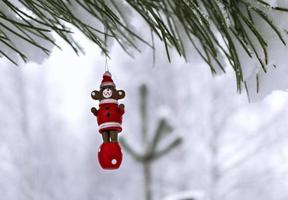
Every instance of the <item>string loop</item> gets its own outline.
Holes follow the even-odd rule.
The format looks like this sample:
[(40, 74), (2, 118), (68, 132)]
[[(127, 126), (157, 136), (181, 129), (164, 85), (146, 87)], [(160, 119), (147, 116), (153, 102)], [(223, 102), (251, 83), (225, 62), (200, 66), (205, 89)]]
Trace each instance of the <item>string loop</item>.
[(108, 61), (108, 59), (106, 55), (105, 57), (105, 72), (109, 72)]

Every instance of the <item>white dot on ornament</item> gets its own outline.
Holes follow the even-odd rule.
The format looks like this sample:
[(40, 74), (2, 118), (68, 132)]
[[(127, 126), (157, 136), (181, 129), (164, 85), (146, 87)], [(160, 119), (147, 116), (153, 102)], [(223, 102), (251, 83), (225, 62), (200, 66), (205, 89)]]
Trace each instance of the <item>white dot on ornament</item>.
[(118, 162), (116, 161), (118, 160), (114, 159), (110, 162), (114, 165)]
[(95, 96), (95, 92), (92, 92), (92, 96)]

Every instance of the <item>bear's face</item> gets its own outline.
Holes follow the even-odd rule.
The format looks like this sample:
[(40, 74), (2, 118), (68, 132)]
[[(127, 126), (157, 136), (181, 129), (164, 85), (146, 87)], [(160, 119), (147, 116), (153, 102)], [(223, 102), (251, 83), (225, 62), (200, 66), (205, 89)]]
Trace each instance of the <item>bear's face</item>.
[(104, 98), (108, 98), (112, 97), (113, 93), (113, 91), (109, 88), (105, 88), (102, 92), (102, 95)]
[(91, 96), (94, 100), (98, 100), (100, 101), (104, 99), (114, 99), (116, 100), (121, 99), (125, 97), (125, 92), (122, 90), (116, 90), (115, 87), (111, 86), (105, 86), (100, 89), (100, 91), (94, 90), (93, 92), (92, 90)]

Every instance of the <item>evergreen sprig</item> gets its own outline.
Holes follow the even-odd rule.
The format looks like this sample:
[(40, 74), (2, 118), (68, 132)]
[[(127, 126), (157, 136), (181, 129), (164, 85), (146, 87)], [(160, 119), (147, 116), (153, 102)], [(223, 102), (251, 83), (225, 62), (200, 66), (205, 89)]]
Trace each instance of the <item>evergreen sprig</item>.
[[(238, 50), (239, 46), (246, 52), (249, 57), (255, 57), (265, 73), (268, 61), (267, 40), (255, 24), (255, 17), (259, 17), (266, 22), (282, 43), (286, 46), (286, 42), (279, 27), (278, 28), (264, 11), (269, 10), (275, 12), (287, 12), (288, 8), (278, 7), (273, 7), (263, 0), (156, 0), (64, 0), (19, 0), (25, 9), (18, 7), (8, 0), (3, 0), (0, 10), (0, 44), (8, 48), (21, 57), (25, 62), (27, 58), (26, 53), (17, 48), (12, 38), (19, 38), (36, 47), (48, 54), (49, 50), (44, 46), (38, 43), (35, 38), (39, 37), (57, 46), (51, 36), (51, 32), (56, 33), (70, 45), (77, 54), (81, 49), (71, 30), (72, 25), (77, 28), (99, 47), (108, 56), (106, 38), (114, 38), (129, 55), (131, 48), (140, 51), (136, 41), (140, 41), (154, 48), (154, 42), (150, 43), (144, 40), (139, 32), (133, 29), (125, 12), (129, 9), (138, 14), (147, 24), (149, 30), (163, 42), (169, 61), (170, 59), (170, 50), (174, 48), (185, 59), (188, 50), (184, 48), (185, 40), (183, 33), (203, 59), (210, 67), (212, 73), (216, 73), (220, 69), (225, 72), (225, 60), (233, 67), (237, 80), (237, 84), (239, 91), (243, 80), (243, 75), (241, 61)], [(90, 15), (94, 22), (100, 25), (96, 27), (89, 24), (75, 13), (75, 8), (83, 10)], [(16, 64), (16, 61), (1, 48), (0, 54)]]

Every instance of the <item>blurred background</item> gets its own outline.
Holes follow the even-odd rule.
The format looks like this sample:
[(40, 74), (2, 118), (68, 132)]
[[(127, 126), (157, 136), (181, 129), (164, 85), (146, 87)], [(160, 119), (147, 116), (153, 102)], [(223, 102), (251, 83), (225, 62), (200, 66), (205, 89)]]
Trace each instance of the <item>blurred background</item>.
[(85, 50), (85, 55), (78, 56), (67, 46), (63, 43), (63, 50), (54, 49), (50, 57), (41, 64), (29, 63), (17, 67), (3, 59), (0, 60), (0, 195), (2, 200), (84, 200), (241, 200), (283, 200), (288, 198), (288, 143), (287, 139), (288, 93), (276, 91), (260, 102), (249, 103), (247, 95), (237, 93), (233, 73), (228, 70), (227, 74), (213, 77), (209, 69), (193, 51), (188, 63), (172, 53), (172, 62), (168, 63), (164, 47), (155, 52), (155, 62), (153, 62), (153, 50), (143, 46), (141, 54), (136, 54), (134, 59), (130, 57), (115, 44), (112, 49), (108, 65), (117, 88), (126, 90), (126, 97), (120, 102), (125, 104), (125, 112), (121, 136), (124, 158), (120, 169), (111, 171), (101, 169), (97, 160), (97, 152), (102, 141), (95, 118), (90, 111), (91, 107), (98, 106), (98, 102), (92, 100), (90, 96), (91, 91), (99, 88), (105, 68), (105, 58), (97, 47), (80, 35), (77, 36)]

